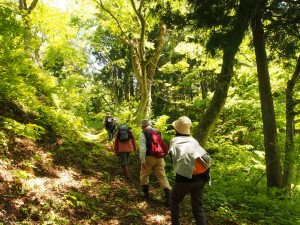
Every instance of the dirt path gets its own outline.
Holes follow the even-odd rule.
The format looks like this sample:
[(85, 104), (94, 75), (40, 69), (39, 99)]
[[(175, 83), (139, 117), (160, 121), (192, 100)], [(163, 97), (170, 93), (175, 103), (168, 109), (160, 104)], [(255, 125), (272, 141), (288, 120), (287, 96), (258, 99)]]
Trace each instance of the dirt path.
[[(112, 151), (111, 144), (100, 142), (97, 135), (86, 135), (97, 144), (89, 148), (88, 144), (84, 150), (87, 155), (82, 159), (83, 165), (70, 164), (76, 161), (78, 156), (82, 156), (80, 152), (75, 155), (67, 146), (60, 151), (56, 148), (41, 146), (27, 139), (18, 139), (6, 155), (6, 158), (0, 158), (0, 224), (51, 224), (90, 225), (107, 224), (115, 225), (120, 224), (129, 225), (170, 224), (170, 210), (164, 206), (164, 194), (153, 174), (150, 178), (150, 187), (151, 201), (146, 201), (141, 197), (140, 192), (139, 176), (140, 162), (138, 152), (131, 154), (130, 159), (130, 180), (125, 180), (117, 158)], [(186, 209), (182, 216), (182, 225), (194, 224), (188, 205), (183, 204), (181, 208)]]

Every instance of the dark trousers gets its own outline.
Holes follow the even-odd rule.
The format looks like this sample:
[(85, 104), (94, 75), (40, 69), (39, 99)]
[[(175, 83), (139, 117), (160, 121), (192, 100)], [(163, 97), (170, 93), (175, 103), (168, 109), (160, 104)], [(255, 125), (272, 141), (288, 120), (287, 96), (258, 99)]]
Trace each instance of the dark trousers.
[(108, 133), (108, 141), (112, 141), (113, 139), (114, 134), (114, 130), (111, 128), (107, 128), (109, 129), (106, 129)]
[(189, 194), (191, 195), (191, 200), (192, 212), (197, 225), (206, 225), (206, 218), (205, 213), (203, 207), (203, 200), (204, 186), (205, 182), (202, 180), (200, 181), (184, 183), (175, 183), (172, 189), (171, 194), (171, 215), (172, 225), (178, 225), (180, 224), (179, 219), (180, 218), (179, 214), (179, 203), (181, 203), (186, 195)]

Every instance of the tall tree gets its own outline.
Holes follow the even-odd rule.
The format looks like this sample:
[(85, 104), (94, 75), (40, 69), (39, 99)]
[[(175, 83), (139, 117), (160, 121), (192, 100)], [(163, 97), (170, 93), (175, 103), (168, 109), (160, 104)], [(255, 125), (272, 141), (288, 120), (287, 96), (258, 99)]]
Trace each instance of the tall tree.
[(280, 158), (278, 137), (276, 123), (275, 113), (272, 95), (269, 72), (268, 67), (268, 62), (265, 43), (264, 30), (262, 22), (262, 14), (264, 10), (264, 4), (259, 10), (257, 10), (251, 21), (252, 32), (253, 34), (253, 42), (255, 50), (259, 87), (260, 98), (262, 114), (263, 124), (264, 141), (266, 165), (267, 183), (267, 187), (276, 187), (280, 188), (282, 179), (281, 172)]
[[(108, 1), (100, 0), (95, 2), (97, 2), (101, 10), (99, 17), (102, 21), (101, 26), (105, 26), (115, 38), (117, 40), (127, 46), (130, 52), (134, 74), (140, 89), (140, 100), (138, 108), (136, 112), (136, 122), (138, 122), (144, 117), (150, 117), (150, 115), (152, 100), (151, 90), (155, 72), (157, 68), (157, 64), (161, 56), (163, 50), (168, 40), (168, 26), (160, 19), (162, 8), (167, 8), (172, 9), (172, 4), (178, 11), (179, 3), (165, 0), (154, 2), (142, 0), (138, 1), (132, 0), (128, 0)], [(150, 38), (149, 34), (156, 34), (154, 39), (150, 39)], [(108, 22), (107, 18), (110, 18)]]
[(300, 100), (294, 99), (294, 89), (297, 83), (299, 83), (300, 75), (300, 55), (298, 58), (296, 67), (294, 72), (292, 78), (288, 81), (286, 91), (286, 134), (285, 155), (282, 185), (287, 190), (287, 194), (289, 194), (291, 190), (291, 184), (293, 172), (293, 167), (295, 163), (296, 159), (294, 139), (295, 129), (295, 116), (299, 114), (299, 112), (296, 112), (295, 107), (300, 104)]
[[(210, 40), (208, 43), (208, 48), (212, 50), (212, 52), (219, 48), (223, 51), (223, 62), (221, 71), (217, 78), (216, 87), (212, 100), (208, 108), (205, 112), (197, 127), (196, 126), (195, 136), (203, 147), (206, 143), (211, 132), (218, 119), (227, 99), (227, 95), (233, 73), (233, 69), (235, 56), (239, 49), (239, 47), (249, 26), (251, 18), (256, 11), (258, 6), (259, 0), (252, 0), (230, 1), (229, 2), (218, 0), (212, 1), (190, 0), (195, 10), (193, 16), (197, 21), (198, 27), (202, 27), (215, 28), (215, 32), (213, 32)], [(223, 29), (218, 29), (221, 25)]]
[[(264, 11), (263, 18), (263, 22), (267, 46), (270, 53), (268, 58), (277, 59), (274, 61), (285, 66), (283, 68), (287, 74), (292, 73), (287, 68), (293, 67), (294, 73), (287, 83), (286, 94), (286, 130), (285, 151), (283, 164), (282, 187), (286, 189), (288, 195), (290, 191), (293, 175), (296, 168), (295, 162), (297, 162), (294, 142), (295, 128), (295, 117), (297, 116), (297, 112), (296, 108), (299, 102), (297, 99), (297, 93), (295, 90), (299, 82), (299, 50), (300, 46), (299, 44), (300, 36), (299, 32), (300, 26), (300, 4), (296, 1), (290, 1), (274, 0), (268, 2), (268, 6)], [(293, 64), (297, 61), (296, 65)]]

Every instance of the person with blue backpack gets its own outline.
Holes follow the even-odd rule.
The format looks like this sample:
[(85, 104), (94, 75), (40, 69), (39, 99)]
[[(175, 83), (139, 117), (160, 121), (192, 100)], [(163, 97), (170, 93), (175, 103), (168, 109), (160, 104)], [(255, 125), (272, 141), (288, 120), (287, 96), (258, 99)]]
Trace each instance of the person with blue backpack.
[(124, 124), (120, 124), (118, 127), (115, 135), (114, 148), (115, 155), (119, 157), (119, 161), (123, 170), (124, 175), (125, 179), (129, 180), (129, 157), (131, 152), (133, 152), (137, 151), (136, 145), (136, 141), (133, 133), (128, 125)]

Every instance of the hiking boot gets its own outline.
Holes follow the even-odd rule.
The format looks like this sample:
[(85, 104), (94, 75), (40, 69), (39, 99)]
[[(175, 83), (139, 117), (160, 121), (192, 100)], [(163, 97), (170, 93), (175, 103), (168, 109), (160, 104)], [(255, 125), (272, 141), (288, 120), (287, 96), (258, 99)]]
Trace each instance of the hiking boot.
[(142, 185), (142, 197), (146, 199), (149, 199), (149, 186), (147, 185)]
[(127, 181), (129, 178), (129, 169), (128, 165), (124, 165), (122, 166), (125, 178)]
[(168, 207), (170, 206), (170, 190), (167, 188), (164, 189), (165, 197), (165, 206)]

